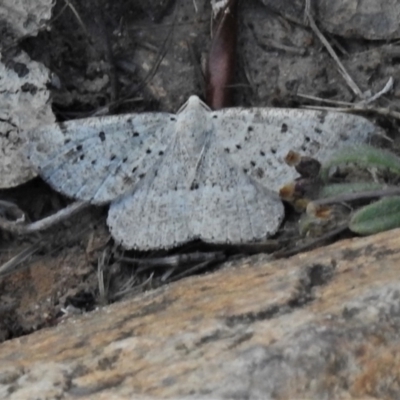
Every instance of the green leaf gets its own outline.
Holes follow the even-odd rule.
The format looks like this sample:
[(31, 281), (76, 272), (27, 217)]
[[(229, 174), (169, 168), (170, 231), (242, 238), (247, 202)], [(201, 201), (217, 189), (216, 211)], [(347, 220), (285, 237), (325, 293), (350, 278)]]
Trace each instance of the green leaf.
[(319, 194), (319, 198), (327, 198), (332, 197), (343, 194), (357, 193), (360, 192), (381, 190), (388, 189), (392, 187), (385, 184), (373, 182), (345, 182), (347, 183), (329, 184), (324, 186), (320, 188)]
[(333, 167), (349, 163), (354, 163), (363, 168), (372, 167), (376, 167), (382, 169), (386, 169), (396, 174), (400, 174), (400, 158), (394, 154), (385, 150), (366, 145), (359, 145), (357, 146), (342, 149), (333, 155), (331, 159), (322, 166), (320, 173), (320, 177), (323, 181), (327, 181), (329, 177), (329, 170)]
[(368, 235), (400, 227), (400, 196), (395, 196), (391, 197), (387, 197), (362, 208), (356, 212), (354, 214), (350, 220), (349, 227), (350, 230), (361, 235)]

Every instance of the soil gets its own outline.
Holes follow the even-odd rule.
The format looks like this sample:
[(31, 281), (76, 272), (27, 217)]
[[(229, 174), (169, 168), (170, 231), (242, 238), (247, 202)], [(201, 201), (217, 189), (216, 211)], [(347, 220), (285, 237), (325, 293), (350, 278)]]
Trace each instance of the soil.
[[(26, 39), (19, 44), (34, 60), (42, 62), (53, 72), (52, 89), (53, 109), (59, 121), (102, 114), (159, 110), (176, 112), (191, 94), (204, 95), (203, 65), (210, 43), (211, 8), (208, 0), (152, 0), (128, 1), (122, 0), (70, 1), (74, 8), (66, 7), (64, 1), (58, 0), (54, 8), (53, 19), (37, 37)], [(18, 265), (19, 271), (0, 279), (0, 342), (55, 324), (72, 313), (88, 312), (102, 305), (159, 285), (165, 281), (165, 269), (150, 268), (141, 272), (117, 258), (122, 254), (112, 243), (105, 222), (107, 209), (92, 207), (42, 235), (18, 238), (4, 232), (0, 233), (0, 266), (32, 245), (36, 252)], [(319, 40), (310, 29), (285, 19), (257, 1), (253, 0), (241, 3), (239, 11), (237, 58), (234, 96), (236, 105), (249, 106), (298, 107), (307, 103), (299, 94), (350, 102), (358, 100), (339, 73), (337, 66)], [(348, 72), (364, 92), (376, 93), (383, 88), (391, 75), (396, 83), (400, 78), (400, 59), (397, 47), (389, 42), (346, 38), (325, 34), (334, 47)], [(34, 220), (38, 220), (66, 206), (70, 202), (37, 179), (14, 189), (0, 191), (0, 198), (14, 202)], [(393, 146), (397, 148), (396, 121), (386, 117), (378, 117), (371, 113), (368, 117), (385, 128), (394, 139)], [(399, 105), (400, 93), (396, 87), (391, 93), (379, 99), (378, 106), (396, 109)], [(200, 249), (195, 243), (174, 251), (179, 254)], [(99, 287), (99, 279), (107, 285), (104, 292)], [(144, 256), (164, 256), (165, 251)], [(285, 228), (287, 232), (295, 226), (289, 223)]]

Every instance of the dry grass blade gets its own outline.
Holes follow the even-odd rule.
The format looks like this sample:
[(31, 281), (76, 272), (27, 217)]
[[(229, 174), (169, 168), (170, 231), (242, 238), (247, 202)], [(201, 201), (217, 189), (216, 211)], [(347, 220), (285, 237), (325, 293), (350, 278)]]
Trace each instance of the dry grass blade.
[(124, 257), (118, 258), (118, 261), (121, 261), (135, 264), (138, 268), (137, 272), (142, 272), (149, 269), (157, 267), (171, 267), (175, 268), (183, 266), (189, 264), (197, 263), (219, 259), (224, 256), (224, 252), (208, 252), (210, 253), (193, 252), (195, 253), (179, 254), (171, 256), (154, 258), (132, 258)]
[(5, 263), (0, 267), (0, 277), (4, 277), (11, 274), (19, 271), (25, 268), (29, 268), (29, 265), (21, 265), (24, 261), (42, 248), (42, 242), (41, 240), (27, 247), (18, 254)]
[(38, 221), (34, 222), (30, 224), (23, 224), (16, 222), (11, 222), (3, 218), (0, 218), (0, 229), (16, 234), (22, 235), (23, 234), (28, 234), (45, 230), (71, 217), (89, 206), (89, 202), (82, 201), (78, 201), (69, 205), (65, 208), (50, 216)]
[(145, 281), (138, 285), (136, 284), (137, 280), (136, 281), (136, 276), (133, 276), (125, 283), (123, 288), (119, 291), (118, 292), (113, 294), (111, 299), (110, 300), (114, 301), (119, 299), (122, 297), (135, 294), (140, 292), (144, 290), (144, 288), (148, 287), (149, 288), (151, 287), (152, 279), (153, 281), (154, 272), (150, 274), (150, 275)]
[[(108, 292), (108, 285), (105, 284), (104, 273), (105, 266), (108, 264), (109, 259), (109, 255), (107, 250), (104, 250), (99, 257), (98, 262), (97, 276), (98, 280), (99, 292), (99, 300), (100, 304), (107, 304)], [(107, 290), (106, 288), (107, 285)]]
[(69, 0), (64, 0), (66, 4), (71, 10), (75, 16), (78, 22), (82, 28), (86, 35), (89, 40), (90, 37), (88, 31), (75, 7), (71, 4)]
[(348, 85), (357, 96), (361, 98), (365, 98), (364, 97), (363, 93), (348, 73), (336, 54), (332, 47), (317, 26), (310, 12), (309, 13), (309, 8), (306, 7), (306, 11), (310, 27), (318, 37), (337, 64), (339, 68), (339, 71), (342, 75)]
[(299, 245), (289, 250), (284, 250), (273, 253), (272, 255), (274, 259), (290, 257), (299, 253), (311, 250), (318, 247), (323, 246), (327, 242), (334, 239), (337, 236), (348, 229), (347, 223), (338, 227), (315, 239), (308, 243)]
[[(165, 283), (175, 281), (191, 275), (200, 271), (208, 267), (215, 262), (220, 262), (225, 260), (226, 256), (224, 254), (222, 257), (216, 258), (212, 260), (208, 260), (199, 264), (198, 264), (193, 267), (186, 270), (181, 273), (174, 276), (170, 279), (168, 279), (164, 276), (161, 280)], [(169, 273), (168, 278), (170, 275)]]

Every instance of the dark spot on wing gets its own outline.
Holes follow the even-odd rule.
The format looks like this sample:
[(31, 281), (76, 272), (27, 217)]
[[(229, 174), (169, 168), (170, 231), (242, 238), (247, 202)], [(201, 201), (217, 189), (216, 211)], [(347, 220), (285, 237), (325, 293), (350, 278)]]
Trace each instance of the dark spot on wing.
[(249, 126), (247, 129), (248, 132), (251, 132), (255, 129), (251, 126)]
[(306, 142), (310, 142), (311, 139), (309, 138), (311, 137), (305, 136), (305, 140)]
[(128, 157), (124, 157), (122, 161), (124, 163), (127, 161)]
[(256, 176), (259, 178), (263, 178), (265, 174), (264, 170), (262, 168), (258, 167), (255, 172), (256, 172)]
[(285, 123), (283, 123), (281, 127), (281, 133), (284, 133), (288, 131), (288, 125)]
[(132, 173), (135, 173), (138, 167), (136, 166), (132, 169)]
[(215, 113), (212, 117), (213, 119), (217, 119), (218, 117)]
[(177, 191), (177, 186), (175, 186), (174, 189), (174, 191)]
[(315, 128), (314, 131), (319, 134), (323, 133), (321, 132), (323, 131), (319, 128)]
[(238, 150), (242, 148), (240, 144), (237, 144), (236, 147)]
[(163, 151), (159, 151), (158, 155), (160, 156), (164, 155), (164, 152)]
[(265, 152), (261, 150), (260, 153), (261, 156), (265, 156)]
[(144, 173), (143, 173), (139, 175), (139, 179), (140, 179), (144, 178), (146, 174)]
[(250, 165), (253, 167), (257, 166), (255, 165), (257, 164), (253, 161), (250, 161)]
[(95, 165), (97, 162), (97, 160), (92, 160), (91, 163), (93, 165)]
[(248, 136), (245, 136), (244, 140), (247, 141), (250, 139)]
[(69, 143), (70, 141), (71, 143), (71, 139), (65, 139), (64, 144), (65, 145)]
[(84, 160), (85, 156), (83, 153), (79, 158), (81, 159), (79, 160)]
[(199, 187), (198, 183), (194, 181), (191, 185), (190, 190), (197, 190)]
[(83, 147), (82, 145), (78, 145), (77, 147), (76, 145), (76, 150), (79, 151), (81, 151)]
[(102, 142), (104, 142), (106, 138), (105, 135), (104, 131), (102, 131), (99, 133), (99, 137)]
[(133, 183), (133, 180), (131, 176), (127, 175), (126, 174), (123, 178), (123, 182), (126, 184), (130, 184)]
[(135, 131), (136, 132), (133, 132), (132, 136), (134, 137), (138, 137), (139, 135), (139, 133)]
[(276, 154), (277, 151), (276, 148), (272, 148), (270, 149), (272, 154)]
[(230, 153), (230, 149), (229, 148), (225, 148), (224, 150), (226, 153)]
[(110, 161), (113, 161), (116, 157), (117, 156), (113, 154), (112, 156), (111, 154)]
[(151, 149), (147, 149), (146, 152), (147, 154), (151, 154), (152, 150), (151, 152)]
[(158, 174), (158, 170), (155, 170), (154, 173), (155, 178)]
[(176, 117), (170, 117), (170, 121), (176, 121)]
[(246, 175), (248, 173), (248, 169), (244, 168), (243, 167), (243, 171)]

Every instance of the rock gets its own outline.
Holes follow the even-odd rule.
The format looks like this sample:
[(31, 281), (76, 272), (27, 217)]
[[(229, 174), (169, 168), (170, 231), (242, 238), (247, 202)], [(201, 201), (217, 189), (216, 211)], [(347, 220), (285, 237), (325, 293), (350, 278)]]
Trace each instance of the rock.
[(218, 272), (186, 279), (126, 301), (112, 305), (80, 317), (72, 317), (55, 327), (3, 343), (0, 347), (0, 399), (128, 399), (172, 398), (177, 399), (285, 399), (302, 398), (325, 399), (399, 399), (400, 349), (400, 287), (398, 268), (400, 256), (400, 229), (372, 236), (347, 240), (287, 259), (268, 261), (267, 256), (256, 256), (229, 263)]
[[(330, 33), (349, 38), (362, 38), (370, 40), (378, 40), (399, 38), (400, 32), (399, 20), (400, 10), (400, 4), (398, 0), (383, 0), (379, 1), (371, 0), (319, 0), (310, 3), (315, 18), (322, 29)], [(268, 0), (261, 0), (265, 5), (276, 12), (280, 13), (286, 18), (297, 23), (304, 24), (304, 20), (305, 0), (284, 0), (280, 1)]]
[(0, 102), (2, 106), (0, 110), (0, 150), (2, 155), (0, 161), (0, 188), (7, 188), (17, 186), (35, 177), (36, 173), (23, 152), (23, 148), (26, 143), (25, 130), (32, 129), (40, 125), (55, 122), (55, 117), (51, 109), (50, 98), (50, 91), (46, 88), (50, 78), (48, 69), (42, 64), (31, 60), (27, 54), (23, 51), (4, 62), (0, 56)]
[(54, 5), (53, 0), (30, 0), (30, 2), (10, 0), (2, 0), (0, 4), (0, 25), (2, 32), (1, 44), (4, 45), (4, 41), (19, 39), (25, 36), (36, 36), (41, 29), (45, 28), (46, 21), (50, 20), (52, 9)]
[(0, 165), (0, 188), (7, 188), (17, 186), (36, 176), (35, 172), (23, 153), (22, 149), (26, 141), (23, 132), (39, 125), (53, 123), (55, 119), (49, 99), (50, 93), (47, 86), (50, 81), (50, 71), (42, 64), (30, 59), (26, 53), (15, 49), (17, 42), (26, 36), (36, 36), (40, 30), (46, 28), (46, 21), (50, 20), (53, 1), (49, 0), (16, 1), (12, 0), (1, 0), (0, 5), (0, 29), (1, 33), (0, 44), (0, 147), (1, 154)]

